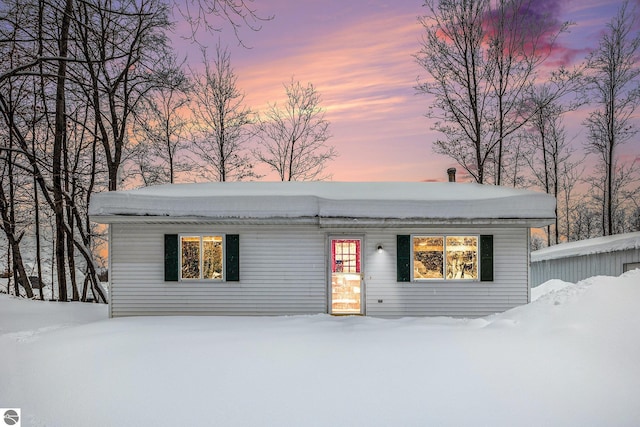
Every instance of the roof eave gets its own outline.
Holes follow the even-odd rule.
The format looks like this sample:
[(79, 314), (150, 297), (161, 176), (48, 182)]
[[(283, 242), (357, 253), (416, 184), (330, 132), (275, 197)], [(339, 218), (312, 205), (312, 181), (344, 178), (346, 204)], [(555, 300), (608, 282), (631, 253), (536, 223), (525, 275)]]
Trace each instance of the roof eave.
[(443, 226), (447, 225), (462, 226), (469, 226), (510, 227), (512, 226), (533, 228), (545, 226), (554, 222), (555, 218), (347, 218), (321, 217), (319, 222), (320, 228), (368, 228), (372, 227), (383, 228), (405, 228), (427, 226)]
[(191, 223), (235, 225), (316, 225), (322, 228), (405, 228), (426, 226), (465, 225), (499, 227), (542, 227), (553, 223), (555, 219), (551, 217), (547, 218), (386, 218), (364, 217), (312, 217), (308, 216), (300, 217), (214, 217), (178, 216), (129, 215), (91, 215), (91, 221), (104, 224), (127, 223), (145, 223), (149, 224), (170, 223)]
[(209, 224), (232, 225), (287, 225), (291, 224), (310, 225), (318, 225), (318, 217), (265, 217), (261, 218), (255, 217), (215, 217), (193, 216), (130, 215), (124, 215), (114, 214), (104, 215), (100, 215), (91, 215), (90, 219), (94, 222), (102, 224), (124, 224), (131, 223), (154, 224)]

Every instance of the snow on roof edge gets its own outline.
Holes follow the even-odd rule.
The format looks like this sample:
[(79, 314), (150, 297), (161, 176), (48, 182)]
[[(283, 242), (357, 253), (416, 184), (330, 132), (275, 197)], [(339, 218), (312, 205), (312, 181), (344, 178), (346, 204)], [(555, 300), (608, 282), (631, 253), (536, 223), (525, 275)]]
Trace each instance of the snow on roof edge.
[(594, 238), (571, 242), (563, 243), (531, 252), (531, 261), (536, 262), (548, 260), (565, 258), (575, 256), (582, 256), (608, 252), (632, 249), (640, 249), (640, 232), (634, 232)]
[(91, 217), (101, 217), (122, 215), (219, 218), (320, 217), (390, 218), (484, 218), (545, 219), (554, 217), (555, 198), (544, 193), (503, 187), (465, 183), (366, 183), (304, 182), (288, 183), (252, 182), (248, 183), (219, 183), (166, 185), (133, 190), (101, 193), (94, 196), (89, 212)]

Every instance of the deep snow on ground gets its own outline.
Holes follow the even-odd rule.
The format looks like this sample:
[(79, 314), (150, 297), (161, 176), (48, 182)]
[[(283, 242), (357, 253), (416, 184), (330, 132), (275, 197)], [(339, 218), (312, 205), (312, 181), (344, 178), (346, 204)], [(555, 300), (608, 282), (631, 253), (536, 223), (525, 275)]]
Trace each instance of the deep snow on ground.
[(0, 294), (0, 407), (21, 407), (24, 426), (431, 426), (435, 425), (514, 426), (640, 426), (640, 269), (617, 278), (597, 277), (573, 284), (553, 280), (534, 290), (534, 303), (481, 319), (428, 318), (382, 319), (320, 315), (285, 317), (158, 317), (106, 319), (106, 307), (100, 305), (51, 303), (21, 300)]

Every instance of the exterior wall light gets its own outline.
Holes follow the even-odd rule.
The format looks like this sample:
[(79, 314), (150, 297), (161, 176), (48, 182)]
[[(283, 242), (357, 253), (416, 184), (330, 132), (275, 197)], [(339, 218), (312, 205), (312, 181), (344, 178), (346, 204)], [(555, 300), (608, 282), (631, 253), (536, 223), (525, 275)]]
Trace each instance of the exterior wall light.
[(377, 252), (380, 253), (382, 252), (383, 248), (382, 244), (378, 244), (377, 248)]

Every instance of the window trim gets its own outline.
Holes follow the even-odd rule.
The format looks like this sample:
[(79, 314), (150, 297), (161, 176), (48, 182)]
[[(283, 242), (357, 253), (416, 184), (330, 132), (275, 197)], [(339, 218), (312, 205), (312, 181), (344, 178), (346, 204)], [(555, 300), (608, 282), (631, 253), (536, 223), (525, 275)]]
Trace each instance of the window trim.
[[(226, 233), (206, 232), (201, 232), (197, 233), (184, 233), (178, 234), (178, 282), (189, 282), (194, 283), (205, 282), (203, 283), (215, 282), (219, 283), (227, 281), (226, 268)], [(222, 249), (221, 257), (222, 269), (222, 278), (202, 278), (203, 270), (203, 260), (202, 258), (204, 253), (203, 248), (203, 237), (221, 237)], [(183, 260), (182, 253), (182, 239), (185, 237), (198, 237), (200, 245), (199, 250), (200, 257), (199, 264), (199, 278), (183, 278), (182, 273)]]
[[(410, 282), (423, 283), (444, 282), (467, 283), (481, 282), (481, 265), (480, 244), (481, 238), (480, 234), (471, 233), (435, 234), (410, 234)], [(477, 273), (475, 278), (471, 279), (447, 279), (446, 262), (446, 258), (447, 248), (446, 241), (448, 237), (476, 237), (476, 269)], [(414, 262), (415, 258), (414, 251), (414, 237), (441, 237), (443, 240), (443, 278), (416, 278), (415, 275)]]

